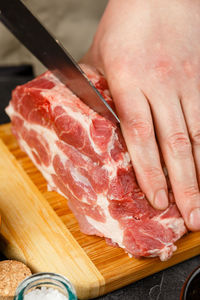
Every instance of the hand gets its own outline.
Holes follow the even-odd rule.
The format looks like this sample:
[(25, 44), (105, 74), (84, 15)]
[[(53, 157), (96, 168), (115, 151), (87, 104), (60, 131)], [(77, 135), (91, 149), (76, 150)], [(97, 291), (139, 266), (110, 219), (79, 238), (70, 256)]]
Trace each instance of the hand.
[(85, 61), (96, 66), (99, 71), (104, 74), (107, 79), (121, 123), (122, 130), (136, 174), (139, 185), (153, 206), (159, 209), (164, 209), (168, 206), (167, 184), (161, 165), (159, 151), (160, 147), (169, 176), (176, 202), (184, 219), (186, 224), (190, 230), (200, 230), (200, 195), (199, 191), (200, 175), (200, 1), (178, 0), (165, 1), (161, 0), (128, 0), (124, 1), (118, 0), (110, 0), (101, 21), (92, 45), (88, 53), (85, 57)]

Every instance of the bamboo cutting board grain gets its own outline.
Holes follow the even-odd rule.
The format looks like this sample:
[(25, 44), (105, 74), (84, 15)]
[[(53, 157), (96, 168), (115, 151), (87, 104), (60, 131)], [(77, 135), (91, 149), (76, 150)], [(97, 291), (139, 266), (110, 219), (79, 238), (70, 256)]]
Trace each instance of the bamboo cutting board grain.
[(138, 259), (130, 258), (122, 249), (112, 247), (106, 244), (104, 239), (94, 236), (88, 236), (81, 233), (76, 219), (68, 208), (66, 199), (55, 192), (48, 192), (45, 180), (26, 155), (19, 148), (15, 139), (10, 132), (10, 124), (0, 125), (0, 137), (3, 141), (0, 140), (0, 215), (2, 216), (1, 239), (0, 243), (1, 249), (8, 258), (12, 258), (20, 260), (27, 264), (34, 272), (38, 272), (49, 271), (64, 274), (74, 285), (80, 299), (87, 299), (96, 297), (140, 279), (199, 254), (200, 254), (200, 233), (190, 233), (177, 242), (178, 249), (170, 260), (166, 262), (161, 262), (156, 258), (146, 258)]

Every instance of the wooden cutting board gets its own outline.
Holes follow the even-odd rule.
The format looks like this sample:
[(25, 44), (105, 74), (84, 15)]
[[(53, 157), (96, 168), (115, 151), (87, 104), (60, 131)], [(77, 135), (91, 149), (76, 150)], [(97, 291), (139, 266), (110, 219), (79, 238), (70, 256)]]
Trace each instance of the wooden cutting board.
[(138, 259), (130, 258), (122, 249), (112, 247), (106, 244), (105, 239), (94, 236), (88, 236), (81, 233), (76, 219), (68, 208), (66, 199), (55, 192), (48, 192), (45, 180), (26, 155), (19, 148), (15, 139), (10, 132), (10, 124), (0, 126), (0, 162), (0, 215), (2, 216), (1, 237), (0, 245), (1, 249), (8, 258), (12, 258), (20, 260), (27, 264), (34, 272), (41, 272), (48, 271), (63, 274), (73, 283), (80, 299), (87, 299), (96, 297), (116, 289), (192, 257), (196, 255), (200, 254), (200, 233), (190, 233), (177, 242), (178, 249), (170, 260), (166, 262), (162, 262), (156, 258), (146, 258)]

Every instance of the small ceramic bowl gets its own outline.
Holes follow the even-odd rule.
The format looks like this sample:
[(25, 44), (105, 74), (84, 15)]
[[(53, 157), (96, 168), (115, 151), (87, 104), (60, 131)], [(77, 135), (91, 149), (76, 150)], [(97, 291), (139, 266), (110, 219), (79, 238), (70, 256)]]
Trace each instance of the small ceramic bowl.
[(180, 300), (200, 300), (200, 266), (194, 270), (189, 276), (185, 282), (181, 291)]

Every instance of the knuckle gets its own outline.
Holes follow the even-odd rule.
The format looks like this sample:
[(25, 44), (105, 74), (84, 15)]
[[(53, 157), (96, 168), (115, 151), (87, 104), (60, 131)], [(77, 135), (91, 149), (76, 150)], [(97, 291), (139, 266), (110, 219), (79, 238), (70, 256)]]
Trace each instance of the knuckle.
[(152, 127), (151, 123), (147, 120), (144, 119), (140, 117), (136, 118), (132, 118), (127, 120), (127, 126), (129, 131), (136, 141), (137, 140), (145, 140), (151, 137), (152, 135)]
[(164, 82), (168, 79), (169, 79), (174, 69), (173, 65), (173, 61), (171, 57), (170, 56), (166, 54), (166, 50), (165, 52), (162, 46), (162, 51), (161, 48), (156, 50), (155, 54), (153, 66), (153, 75), (158, 79)]
[(195, 145), (200, 145), (200, 128), (194, 128), (196, 129), (191, 129), (191, 135), (190, 133), (191, 142)]
[(165, 77), (169, 75), (172, 69), (172, 65), (171, 62), (165, 59), (158, 59), (156, 63), (155, 64), (154, 68), (155, 72), (156, 73), (158, 77)]
[(199, 197), (199, 191), (197, 186), (193, 185), (189, 186), (188, 186), (183, 189), (183, 194), (188, 198), (194, 198)]
[(188, 79), (189, 78), (195, 78), (198, 73), (198, 71), (194, 63), (190, 60), (185, 60), (182, 62), (183, 70), (184, 72)]
[(183, 156), (188, 155), (189, 152), (191, 152), (191, 146), (189, 138), (186, 133), (180, 132), (176, 132), (169, 136), (167, 142), (169, 147), (171, 151), (174, 155)]
[(143, 171), (144, 180), (146, 180), (148, 182), (160, 182), (163, 178), (163, 174), (161, 169), (160, 168), (152, 167), (146, 167)]

